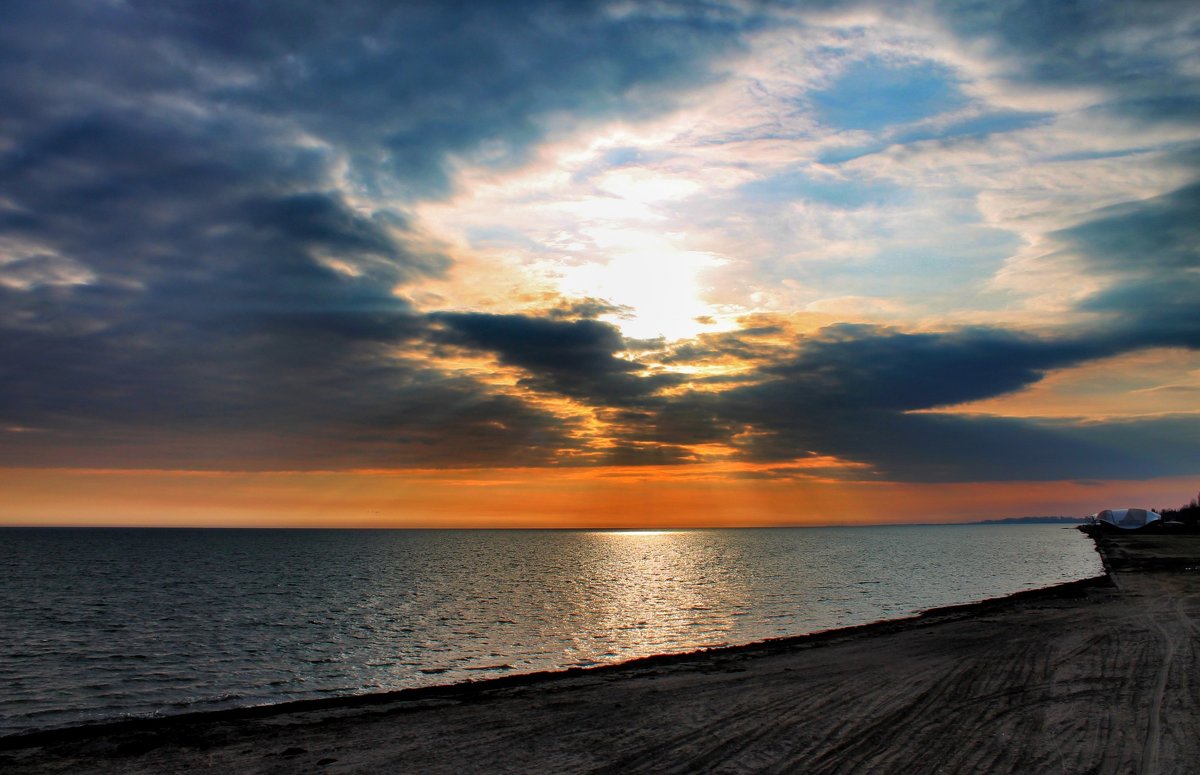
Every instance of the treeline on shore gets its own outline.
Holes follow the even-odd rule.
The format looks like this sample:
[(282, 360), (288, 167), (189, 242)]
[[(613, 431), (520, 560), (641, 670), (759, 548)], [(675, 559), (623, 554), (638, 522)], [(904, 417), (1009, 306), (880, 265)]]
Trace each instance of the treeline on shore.
[(1200, 530), (1200, 495), (1179, 508), (1169, 508), (1155, 509), (1161, 516), (1164, 521), (1172, 521), (1182, 523), (1192, 530)]

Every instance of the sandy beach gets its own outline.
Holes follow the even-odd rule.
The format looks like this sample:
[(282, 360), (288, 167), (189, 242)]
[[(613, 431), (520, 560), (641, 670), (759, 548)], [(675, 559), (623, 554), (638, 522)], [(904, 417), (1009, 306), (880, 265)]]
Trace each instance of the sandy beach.
[(1192, 773), (1200, 755), (1200, 536), (1102, 536), (1098, 542), (1109, 576), (973, 605), (942, 609), (918, 617), (750, 646), (648, 660), (586, 671), (530, 676), (368, 697), (311, 702), (40, 733), (0, 740), (0, 768), (9, 773), (575, 772), (1036, 773)]

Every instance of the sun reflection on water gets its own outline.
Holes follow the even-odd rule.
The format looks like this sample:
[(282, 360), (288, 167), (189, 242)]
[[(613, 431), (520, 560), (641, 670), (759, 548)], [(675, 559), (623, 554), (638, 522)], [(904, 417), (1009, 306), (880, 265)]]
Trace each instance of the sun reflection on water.
[(688, 643), (693, 647), (726, 643), (735, 621), (732, 614), (744, 606), (745, 590), (726, 570), (712, 543), (693, 531), (661, 529), (626, 529), (589, 532), (580, 577), (588, 581), (579, 585), (566, 616), (578, 622), (586, 636), (575, 643), (569, 651), (582, 662), (602, 662), (678, 649), (678, 643)]
[(617, 530), (597, 531), (595, 535), (604, 535), (634, 537), (652, 536), (675, 535), (679, 534), (683, 531), (673, 530), (636, 529), (634, 530)]

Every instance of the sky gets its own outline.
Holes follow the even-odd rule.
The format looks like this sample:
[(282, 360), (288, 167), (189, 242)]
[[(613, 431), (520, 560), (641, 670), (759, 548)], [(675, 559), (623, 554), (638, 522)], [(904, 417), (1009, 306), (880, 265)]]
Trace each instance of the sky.
[(0, 524), (502, 527), (776, 525), (931, 522), (1181, 504), (1200, 489), (1200, 7), (1191, 2), (719, 2), (371, 2), (184, 0), (12, 0), (0, 29), (0, 505)]

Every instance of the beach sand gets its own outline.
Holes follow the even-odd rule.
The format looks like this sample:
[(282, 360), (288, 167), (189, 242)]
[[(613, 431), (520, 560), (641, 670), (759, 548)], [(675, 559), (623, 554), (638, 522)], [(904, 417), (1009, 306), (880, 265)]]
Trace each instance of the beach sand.
[(0, 741), (0, 772), (16, 773), (691, 772), (914, 773), (1191, 773), (1200, 763), (1200, 536), (1103, 536), (1099, 542), (1110, 576), (902, 620), (735, 649), (647, 660), (621, 666), (359, 698), (314, 702), (45, 733)]

